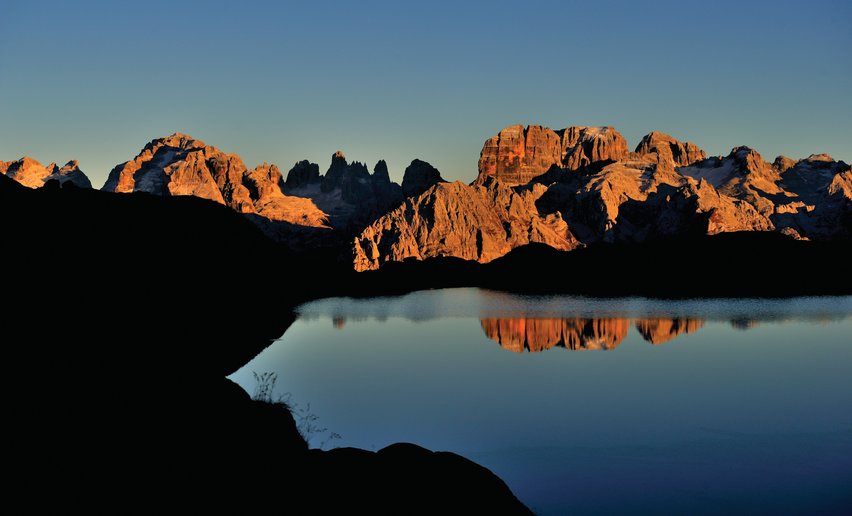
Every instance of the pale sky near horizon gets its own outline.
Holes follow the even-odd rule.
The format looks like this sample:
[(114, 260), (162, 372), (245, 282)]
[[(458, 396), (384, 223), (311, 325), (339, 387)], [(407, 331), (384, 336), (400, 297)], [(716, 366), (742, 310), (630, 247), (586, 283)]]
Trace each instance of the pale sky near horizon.
[(431, 162), (450, 180), (472, 181), (482, 143), (507, 124), (541, 124), (555, 129), (573, 125), (613, 125), (635, 146), (642, 135), (654, 129), (697, 144), (712, 155), (726, 154), (736, 145), (750, 145), (770, 161), (780, 153), (797, 159), (820, 151), (852, 163), (852, 3), (844, 0), (677, 2), (561, 1), (489, 2), (313, 2), (61, 1), (2, 0), (0, 7), (0, 159), (9, 161), (27, 154), (44, 163), (76, 160), (99, 188), (112, 167), (135, 156), (148, 141), (179, 130), (241, 157), (250, 168), (264, 161), (278, 164), (284, 173), (298, 160), (311, 159), (324, 173), (336, 149), (372, 168), (379, 158), (387, 159), (392, 179), (400, 182), (404, 168), (415, 157)]

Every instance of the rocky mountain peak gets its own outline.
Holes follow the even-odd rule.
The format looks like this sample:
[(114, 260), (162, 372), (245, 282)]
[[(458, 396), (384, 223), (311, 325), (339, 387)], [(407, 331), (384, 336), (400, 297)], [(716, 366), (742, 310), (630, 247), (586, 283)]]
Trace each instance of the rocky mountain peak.
[(747, 159), (756, 156), (760, 157), (760, 154), (755, 150), (750, 147), (746, 146), (737, 146), (732, 149), (729, 154), (729, 157), (735, 157), (739, 159)]
[(644, 136), (634, 151), (641, 156), (650, 158), (658, 162), (664, 162), (669, 163), (676, 167), (679, 166), (686, 166), (706, 158), (706, 153), (696, 145), (690, 142), (682, 142), (669, 135), (659, 132), (653, 131)]
[(554, 165), (560, 168), (575, 170), (600, 161), (621, 159), (629, 154), (626, 140), (613, 127), (596, 127), (574, 126), (556, 131), (539, 125), (514, 125), (505, 128), (485, 142), (480, 154), (479, 167), (480, 178), (491, 175), (507, 185), (516, 185), (527, 184), (533, 179), (545, 173)]
[(439, 171), (427, 162), (418, 159), (414, 159), (405, 170), (402, 185), (402, 189), (404, 197), (411, 197), (420, 195), (435, 184), (446, 182), (441, 176)]
[(824, 153), (820, 153), (818, 154), (812, 154), (805, 158), (807, 161), (818, 162), (832, 162), (836, 161), (828, 154)]
[(319, 184), (321, 181), (318, 164), (311, 163), (307, 160), (303, 160), (296, 163), (290, 170), (287, 175), (286, 186), (291, 189), (297, 189), (312, 184)]
[(385, 160), (381, 159), (374, 165), (373, 174), (373, 178), (374, 182), (379, 183), (391, 183), (388, 169)]
[(485, 263), (502, 256), (514, 248), (534, 242), (543, 243), (560, 250), (569, 250), (580, 245), (569, 230), (567, 224), (558, 213), (540, 214), (535, 202), (547, 191), (544, 186), (538, 185), (528, 190), (518, 191), (492, 178), (486, 182), (487, 186), (465, 184), (461, 182), (437, 182), (417, 196), (409, 196), (401, 206), (383, 216), (364, 229), (354, 242), (354, 268), (359, 271), (376, 269), (386, 262), (414, 258), (419, 260), (436, 257), (449, 256)]
[(284, 188), (286, 194), (305, 199), (310, 199), (319, 209), (328, 214), (329, 225), (344, 232), (359, 229), (401, 203), (403, 199), (400, 185), (391, 182), (386, 162), (380, 159), (376, 164), (372, 175), (365, 164), (357, 161), (347, 162), (343, 152), (337, 151), (332, 155), (329, 167), (324, 175), (320, 174), (318, 165), (304, 160), (296, 163), (288, 173)]
[(92, 188), (92, 184), (84, 172), (80, 169), (78, 160), (70, 160), (63, 167), (56, 169), (48, 179), (58, 179), (61, 185), (69, 182), (80, 188)]
[(796, 160), (782, 155), (780, 155), (775, 158), (772, 165), (774, 169), (780, 173), (785, 172), (791, 168), (796, 165)]
[(186, 149), (200, 147), (206, 147), (205, 143), (186, 134), (178, 132), (175, 132), (168, 136), (155, 141), (168, 146), (182, 149)]
[(778, 190), (775, 186), (769, 186), (780, 180), (780, 176), (777, 170), (767, 163), (757, 151), (747, 146), (740, 146), (733, 149), (728, 157), (736, 164), (736, 173), (742, 176), (746, 176), (753, 181), (763, 181), (764, 184), (756, 186), (763, 186), (768, 192), (773, 193)]
[(329, 192), (337, 188), (339, 188), (344, 177), (349, 169), (349, 165), (342, 151), (336, 151), (332, 156), (330, 165), (322, 179), (321, 188), (322, 192)]
[(45, 167), (38, 161), (28, 156), (24, 156), (18, 160), (9, 162), (0, 162), (0, 172), (29, 188), (42, 188), (48, 181), (55, 180), (62, 184), (70, 182), (81, 188), (92, 188), (91, 183), (86, 175), (80, 170), (77, 160), (70, 161), (61, 168), (52, 163)]
[(4, 165), (4, 174), (21, 184), (30, 188), (41, 188), (52, 173), (38, 161), (28, 156), (25, 156), (15, 161), (7, 162)]
[(238, 155), (224, 153), (218, 149), (182, 133), (175, 133), (169, 136), (153, 140), (132, 160), (118, 165), (111, 171), (103, 190), (123, 193), (140, 191), (158, 195), (176, 196), (187, 195), (203, 198), (226, 205), (238, 212), (252, 216), (262, 229), (273, 236), (277, 235), (278, 228), (293, 224), (311, 227), (323, 227), (328, 217), (308, 199), (285, 196), (282, 190), (284, 183), (281, 173), (277, 166), (265, 163), (249, 171)]
[(562, 160), (561, 167), (575, 170), (586, 166), (592, 163), (609, 160), (618, 160), (626, 157), (629, 153), (626, 139), (611, 126), (599, 127), (574, 126), (555, 132), (561, 136), (561, 152)]

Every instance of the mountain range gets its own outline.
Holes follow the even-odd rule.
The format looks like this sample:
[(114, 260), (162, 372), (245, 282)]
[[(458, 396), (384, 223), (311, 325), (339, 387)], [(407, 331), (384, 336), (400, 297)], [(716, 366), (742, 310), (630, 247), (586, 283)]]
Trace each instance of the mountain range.
[[(120, 193), (142, 192), (159, 196), (194, 196), (222, 204), (247, 217), (273, 239), (295, 250), (327, 248), (357, 271), (375, 270), (391, 262), (447, 257), (487, 263), (529, 243), (540, 243), (565, 252), (597, 243), (634, 243), (676, 236), (691, 236), (743, 231), (776, 231), (795, 239), (814, 240), (849, 239), (852, 234), (852, 171), (849, 165), (820, 153), (798, 160), (780, 156), (770, 163), (750, 147), (736, 147), (726, 156), (708, 157), (700, 147), (659, 132), (648, 133), (631, 152), (625, 138), (613, 127), (568, 127), (559, 131), (536, 125), (513, 125), (486, 140), (481, 150), (477, 177), (470, 183), (445, 181), (438, 170), (417, 158), (406, 168), (401, 185), (391, 181), (386, 163), (381, 159), (370, 172), (364, 163), (348, 161), (341, 151), (335, 153), (325, 174), (320, 174), (319, 165), (300, 160), (284, 175), (276, 165), (264, 163), (250, 170), (237, 154), (229, 154), (180, 132), (149, 142), (135, 158), (114, 167), (101, 190)], [(92, 185), (76, 161), (46, 167), (28, 156), (0, 164), (1, 173), (32, 189), (51, 184), (91, 189)]]
[[(750, 149), (738, 148), (725, 157), (709, 158), (697, 147), (657, 133), (648, 134), (633, 152), (612, 128), (570, 128), (563, 130), (514, 126), (489, 139), (482, 149), (478, 176), (469, 184), (444, 181), (439, 171), (423, 160), (411, 161), (400, 184), (393, 183), (383, 160), (369, 169), (336, 153), (324, 175), (316, 164), (300, 160), (285, 174), (273, 164), (247, 168), (241, 158), (179, 133), (152, 141), (134, 158), (115, 166), (102, 190), (94, 190), (77, 162), (44, 166), (30, 157), (0, 164), (0, 209), (9, 261), (1, 280), (9, 302), (1, 320), (8, 334), (9, 385), (6, 401), (10, 441), (27, 453), (9, 457), (9, 469), (16, 472), (10, 491), (32, 507), (115, 508), (115, 499), (158, 510), (165, 505), (243, 511), (307, 501), (316, 513), (336, 513), (362, 506), (379, 513), (396, 512), (414, 499), (425, 512), (529, 513), (503, 482), (484, 468), (455, 455), (398, 443), (375, 452), (346, 448), (331, 451), (309, 450), (289, 409), (255, 400), (223, 376), (234, 372), (281, 335), (295, 319), (295, 306), (318, 297), (386, 295), (419, 289), (470, 286), (516, 292), (674, 297), (850, 294), (850, 166), (818, 154), (796, 162), (782, 157), (769, 164)], [(614, 349), (633, 328), (654, 345), (701, 328), (695, 319), (482, 319), (484, 333), (509, 351)], [(153, 471), (154, 482), (130, 482), (139, 471)], [(755, 324), (747, 319), (735, 319), (738, 329)]]

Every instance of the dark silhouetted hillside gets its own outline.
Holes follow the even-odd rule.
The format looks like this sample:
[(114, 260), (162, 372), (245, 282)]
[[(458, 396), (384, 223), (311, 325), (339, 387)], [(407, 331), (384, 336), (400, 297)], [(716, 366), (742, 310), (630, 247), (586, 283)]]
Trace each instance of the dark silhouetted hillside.
[(250, 221), (224, 206), (197, 198), (115, 194), (49, 184), (32, 191), (0, 175), (0, 212), (6, 261), (2, 276), (4, 345), (7, 384), (3, 417), (7, 442), (12, 449), (4, 462), (8, 492), (18, 508), (28, 512), (85, 510), (99, 512), (223, 511), (243, 513), (263, 509), (333, 513), (364, 509), (385, 513), (419, 510), (462, 512), (528, 512), (499, 478), (463, 458), (403, 444), (378, 453), (348, 450), (330, 452), (308, 451), (290, 412), (281, 405), (252, 400), (241, 388), (224, 378), (278, 338), (293, 321), (293, 305), (320, 292), (290, 280), (297, 272), (310, 276), (331, 262), (316, 257), (291, 255), (266, 239)]

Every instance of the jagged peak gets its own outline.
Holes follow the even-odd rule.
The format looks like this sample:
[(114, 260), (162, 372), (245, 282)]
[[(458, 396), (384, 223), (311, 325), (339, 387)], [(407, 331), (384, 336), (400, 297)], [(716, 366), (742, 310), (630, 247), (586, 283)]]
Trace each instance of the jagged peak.
[(197, 140), (190, 135), (184, 133), (178, 132), (175, 132), (164, 138), (164, 139), (168, 140), (171, 139), (192, 140)]
[(22, 166), (29, 165), (35, 165), (42, 166), (41, 162), (27, 155), (25, 155), (12, 163), (17, 163)]
[(441, 176), (440, 172), (428, 162), (414, 158), (404, 172), (402, 187), (403, 193), (405, 197), (409, 197), (418, 196), (435, 184), (447, 182)]
[(319, 165), (306, 160), (301, 160), (294, 164), (287, 174), (285, 183), (288, 188), (298, 188), (313, 183), (319, 183), (321, 179), (319, 171)]
[(730, 151), (729, 155), (734, 156), (744, 156), (751, 153), (756, 152), (755, 150), (747, 146), (743, 145), (735, 147)]
[(655, 155), (658, 161), (663, 161), (670, 162), (675, 166), (688, 166), (696, 162), (706, 158), (706, 153), (694, 143), (681, 141), (665, 133), (657, 131), (651, 131), (643, 137), (635, 149), (635, 153), (643, 157)]
[(817, 154), (812, 154), (807, 157), (802, 161), (811, 161), (830, 162), (834, 162), (833, 157), (826, 153), (819, 153)]
[(661, 138), (666, 139), (675, 139), (671, 135), (658, 131), (653, 130), (648, 133), (642, 138), (643, 140), (648, 139), (648, 140)]
[(666, 133), (658, 131), (650, 131), (641, 138), (639, 143), (635, 149), (635, 152), (640, 152), (642, 148), (650, 145), (656, 142), (676, 143), (683, 145), (696, 145), (689, 142), (682, 141)]
[(375, 164), (373, 169), (372, 178), (375, 183), (380, 184), (391, 184), (390, 178), (389, 171), (385, 160), (381, 159)]
[(575, 125), (569, 126), (559, 129), (553, 129), (548, 126), (537, 124), (530, 124), (526, 125), (520, 124), (514, 124), (502, 128), (496, 135), (499, 136), (503, 133), (517, 133), (526, 136), (532, 131), (551, 131), (561, 137), (566, 132), (574, 132), (579, 133), (588, 138), (592, 138), (599, 135), (603, 135), (612, 132), (620, 134), (614, 126), (593, 126)]
[(164, 137), (155, 139), (150, 142), (149, 147), (153, 148), (161, 146), (166, 146), (178, 148), (185, 150), (192, 148), (208, 147), (203, 141), (196, 139), (189, 135), (180, 132), (176, 132)]
[(510, 185), (522, 185), (547, 172), (553, 164), (566, 169), (577, 170), (595, 162), (624, 159), (628, 154), (627, 141), (613, 126), (572, 126), (557, 130), (539, 125), (515, 125), (506, 127), (486, 141), (480, 153), (478, 168), (480, 175), (491, 175)]
[(560, 130), (561, 131), (572, 130), (576, 130), (587, 134), (590, 136), (612, 132), (618, 132), (616, 128), (612, 126), (570, 126)]

